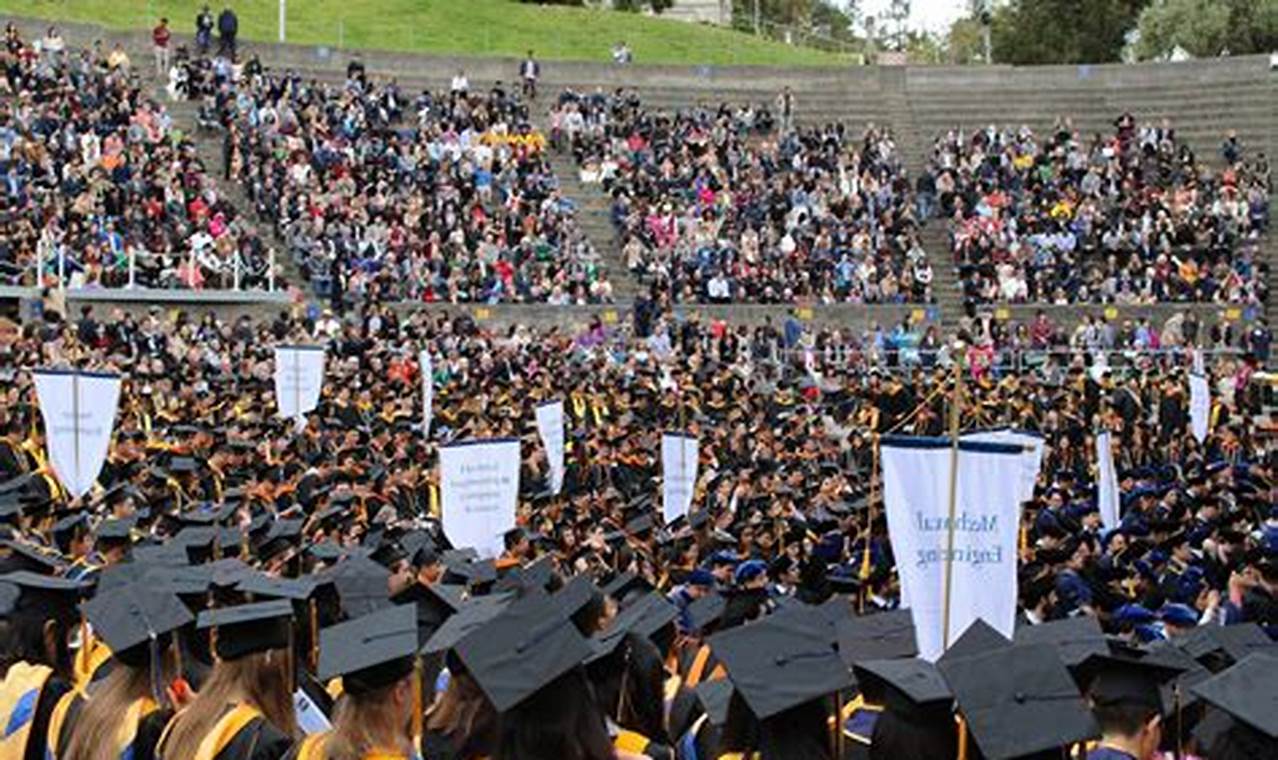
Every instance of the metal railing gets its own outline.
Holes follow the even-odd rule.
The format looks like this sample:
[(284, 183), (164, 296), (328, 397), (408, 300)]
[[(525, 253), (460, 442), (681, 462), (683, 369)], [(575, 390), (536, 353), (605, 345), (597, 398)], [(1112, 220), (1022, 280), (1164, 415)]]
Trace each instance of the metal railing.
[[(122, 273), (119, 267), (109, 267), (107, 288), (134, 289), (253, 291), (277, 292), (277, 265), (275, 247), (269, 246), (263, 269), (255, 270), (246, 265), (238, 251), (223, 261), (220, 268), (205, 266), (193, 250), (182, 254), (159, 254), (132, 248), (126, 250)], [(33, 262), (15, 284), (22, 286), (51, 287), (61, 290), (76, 286), (75, 273), (84, 269), (80, 261), (63, 245), (51, 245), (41, 242)], [(261, 281), (258, 287), (246, 287), (247, 282)]]

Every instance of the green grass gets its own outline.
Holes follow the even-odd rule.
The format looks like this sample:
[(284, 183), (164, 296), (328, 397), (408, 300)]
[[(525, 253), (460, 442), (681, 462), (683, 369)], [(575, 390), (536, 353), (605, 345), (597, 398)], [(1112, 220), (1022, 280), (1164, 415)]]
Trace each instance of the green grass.
[[(727, 30), (612, 11), (528, 4), (507, 0), (288, 0), (287, 27), (289, 42), (333, 47), (395, 50), (483, 56), (522, 56), (531, 48), (544, 59), (609, 61), (611, 45), (624, 39), (633, 50), (636, 62), (699, 65), (763, 64), (768, 65), (837, 65), (847, 60), (812, 48), (794, 47)], [(167, 16), (175, 30), (190, 34), (200, 2), (173, 0), (0, 0), (0, 13), (97, 23), (116, 28), (148, 28), (161, 16)], [(277, 0), (229, 0), (239, 16), (241, 38), (272, 41), (277, 38)], [(215, 14), (221, 10), (222, 1), (209, 2)]]

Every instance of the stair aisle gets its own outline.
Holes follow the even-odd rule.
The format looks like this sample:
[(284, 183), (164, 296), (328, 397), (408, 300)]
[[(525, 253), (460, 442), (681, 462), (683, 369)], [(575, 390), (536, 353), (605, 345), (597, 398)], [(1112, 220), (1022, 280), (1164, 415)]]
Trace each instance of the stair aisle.
[(237, 211), (242, 224), (255, 228), (266, 244), (274, 248), (277, 271), (275, 287), (278, 292), (291, 287), (303, 287), (306, 281), (300, 268), (287, 253), (282, 240), (274, 233), (274, 225), (255, 216), (253, 203), (240, 183), (222, 180), (223, 152), (223, 134), (200, 129), (197, 121), (198, 103), (194, 101), (172, 101), (163, 87), (157, 84), (153, 87), (152, 95), (156, 101), (163, 104), (172, 117), (176, 127), (180, 128), (192, 142), (209, 178), (213, 181), (220, 196), (226, 198)]

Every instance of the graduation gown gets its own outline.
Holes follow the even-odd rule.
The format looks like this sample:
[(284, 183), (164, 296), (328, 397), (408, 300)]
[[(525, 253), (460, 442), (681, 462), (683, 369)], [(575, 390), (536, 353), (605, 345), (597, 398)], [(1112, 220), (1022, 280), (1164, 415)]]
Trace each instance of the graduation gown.
[(0, 739), (0, 757), (16, 760), (45, 760), (50, 721), (54, 708), (72, 688), (70, 683), (54, 675), (49, 667), (19, 662), (11, 666), (0, 686), (0, 721), (6, 728)]
[(228, 705), (222, 716), (205, 738), (200, 751), (190, 758), (173, 757), (165, 746), (169, 724), (160, 740), (157, 760), (282, 760), (292, 747), (293, 741), (264, 718), (260, 712), (248, 705)]

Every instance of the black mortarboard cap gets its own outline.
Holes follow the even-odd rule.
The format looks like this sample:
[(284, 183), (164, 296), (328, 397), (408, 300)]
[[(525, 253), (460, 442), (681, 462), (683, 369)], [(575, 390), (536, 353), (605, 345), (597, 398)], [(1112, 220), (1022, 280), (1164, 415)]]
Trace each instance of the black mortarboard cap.
[(598, 634), (590, 642), (595, 651), (595, 658), (603, 657), (612, 653), (625, 638), (626, 634), (632, 633), (649, 638), (678, 617), (678, 609), (659, 593), (653, 592), (633, 602), (612, 619), (606, 629)]
[(586, 575), (577, 575), (551, 597), (562, 616), (571, 617), (591, 603), (600, 592), (590, 577)]
[(149, 584), (134, 583), (115, 588), (108, 594), (101, 594), (83, 604), (84, 614), (96, 633), (110, 648), (115, 657), (131, 667), (144, 667), (151, 661), (151, 643), (194, 620), (194, 616), (175, 594), (153, 589)]
[(17, 610), (33, 609), (46, 614), (50, 608), (73, 609), (81, 597), (91, 586), (87, 582), (62, 578), (24, 570), (20, 570), (0, 575), (0, 583), (7, 583), (19, 588), (21, 593), (14, 607)]
[(553, 602), (543, 595), (530, 595), (514, 602), (500, 614), (458, 643), (455, 651), (498, 713), (505, 712), (584, 661), (592, 651), (586, 641), (566, 618), (559, 614)]
[(1147, 707), (1159, 714), (1165, 712), (1160, 690), (1163, 684), (1176, 678), (1183, 670), (1170, 664), (1166, 659), (1154, 657), (1145, 651), (1127, 647), (1112, 647), (1110, 653), (1089, 657), (1076, 671), (1090, 698), (1097, 706), (1128, 705)]
[(1051, 749), (1058, 749), (1098, 735), (1097, 726), (1075, 683), (1053, 647), (1047, 644), (1029, 644), (991, 650), (968, 657), (957, 657), (941, 662), (938, 666), (954, 694), (959, 708), (976, 743), (987, 760), (1005, 760)]
[(700, 631), (714, 624), (721, 618), (727, 607), (727, 600), (721, 595), (717, 593), (711, 593), (698, 598), (688, 605), (687, 612), (689, 624), (694, 631)]
[(713, 725), (721, 727), (727, 722), (729, 708), (734, 690), (732, 682), (728, 679), (721, 678), (702, 682), (695, 687), (696, 696), (702, 707), (709, 721)]
[(609, 596), (621, 603), (631, 592), (652, 590), (651, 584), (641, 576), (630, 572), (624, 572), (618, 574), (606, 584), (601, 589), (605, 595)]
[(836, 621), (836, 633), (840, 657), (849, 666), (860, 660), (876, 660), (915, 656), (918, 652), (914, 624), (909, 610), (895, 610), (889, 612), (859, 617), (845, 617)]
[(357, 696), (394, 684), (412, 672), (418, 645), (416, 614), (409, 606), (393, 606), (320, 631), (320, 654), (316, 676), (324, 681), (339, 676), (343, 677), (343, 690)]
[(366, 557), (352, 556), (326, 570), (321, 576), (332, 581), (336, 588), (343, 610), (348, 617), (361, 617), (390, 604), (388, 581), (391, 574), (386, 568)]
[(499, 615), (511, 601), (511, 596), (503, 594), (471, 598), (440, 626), (422, 647), (422, 654), (433, 654), (445, 651), (455, 646), (466, 637)]
[(915, 658), (897, 658), (893, 659), (858, 661), (853, 667), (853, 672), (863, 691), (868, 683), (873, 682), (883, 685), (886, 702), (895, 709), (905, 712), (915, 712), (943, 706), (948, 708), (954, 696), (935, 664)]
[(1014, 635), (1015, 644), (1048, 644), (1054, 646), (1062, 661), (1068, 667), (1078, 666), (1091, 656), (1104, 654), (1109, 651), (1104, 634), (1097, 620), (1090, 616), (1078, 616), (1036, 625), (1025, 626), (1017, 630)]
[(1200, 626), (1177, 638), (1176, 643), (1184, 651), (1196, 660), (1204, 662), (1214, 655), (1224, 655), (1226, 666), (1239, 662), (1255, 652), (1273, 654), (1276, 644), (1258, 623), (1242, 623), (1224, 626)]
[(1267, 654), (1253, 653), (1227, 670), (1191, 687), (1192, 693), (1208, 703), (1272, 739), (1278, 740), (1278, 658)]
[(88, 520), (87, 512), (83, 510), (74, 510), (57, 521), (52, 528), (53, 535), (64, 535), (72, 532), (78, 528), (86, 525)]
[(121, 519), (108, 519), (99, 524), (95, 532), (97, 541), (102, 542), (110, 542), (127, 543), (131, 542), (136, 521), (130, 517)]
[(316, 577), (289, 578), (277, 577), (258, 572), (249, 572), (242, 575), (238, 580), (236, 588), (240, 592), (253, 595), (256, 600), (277, 599), (285, 599), (295, 601), (309, 600), (322, 585)]
[(290, 644), (293, 609), (292, 603), (283, 599), (208, 610), (199, 615), (197, 626), (202, 629), (215, 627), (217, 631), (216, 642), (216, 653), (222, 660), (234, 660), (254, 653), (287, 648)]
[(969, 626), (959, 638), (955, 640), (939, 659), (938, 663), (950, 659), (970, 656), (1008, 647), (1012, 645), (1011, 641), (1004, 637), (981, 619), (977, 618)]
[(19, 540), (8, 539), (0, 542), (0, 546), (10, 550), (9, 556), (0, 561), (0, 567), (5, 571), (26, 571), (46, 575), (54, 575), (62, 573), (68, 565), (61, 556), (51, 550)]
[(809, 615), (776, 614), (759, 622), (721, 632), (709, 638), (711, 650), (725, 668), (737, 691), (757, 718), (765, 719), (810, 700), (840, 691), (852, 685), (852, 677), (835, 652), (832, 628), (827, 625), (812, 625)]

